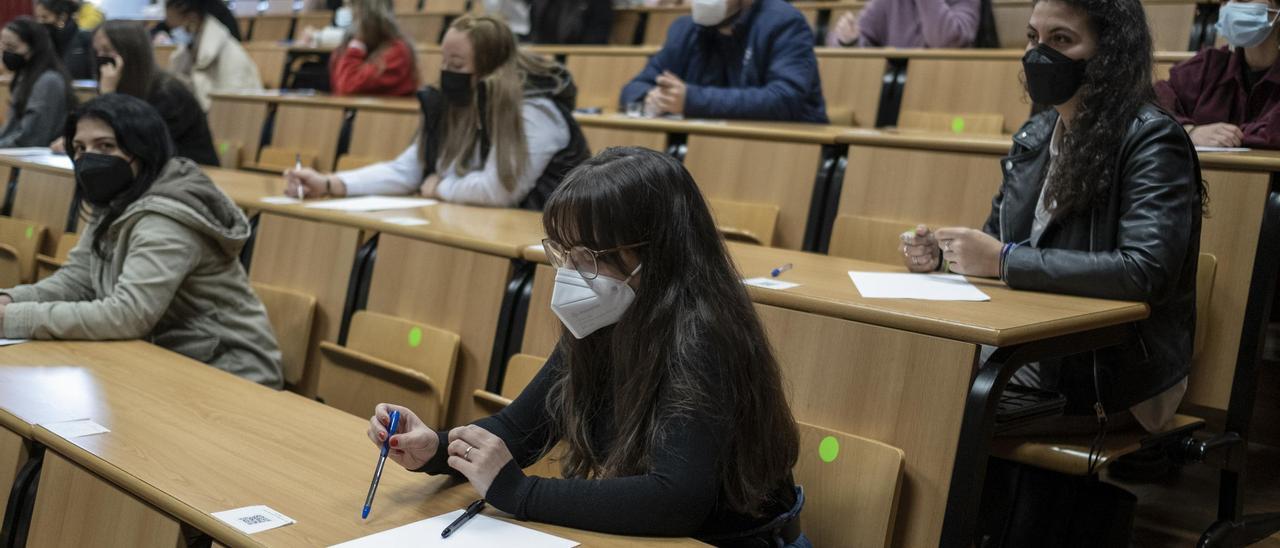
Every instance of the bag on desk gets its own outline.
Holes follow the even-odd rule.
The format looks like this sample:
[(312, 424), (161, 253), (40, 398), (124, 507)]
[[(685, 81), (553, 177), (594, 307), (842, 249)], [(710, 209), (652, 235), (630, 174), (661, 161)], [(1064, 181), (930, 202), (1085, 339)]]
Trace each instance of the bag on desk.
[(986, 548), (1034, 546), (1038, 548), (1097, 547), (1127, 548), (1130, 544), (1137, 499), (1133, 494), (1117, 486), (1099, 481), (1096, 476), (1072, 476), (991, 457), (989, 461), (980, 514), (977, 545)]

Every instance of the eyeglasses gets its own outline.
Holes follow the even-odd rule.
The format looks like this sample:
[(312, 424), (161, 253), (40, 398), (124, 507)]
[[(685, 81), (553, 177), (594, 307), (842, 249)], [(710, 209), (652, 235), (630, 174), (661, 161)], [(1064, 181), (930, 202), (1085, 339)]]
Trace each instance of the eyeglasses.
[(620, 246), (604, 250), (594, 250), (581, 246), (573, 246), (568, 248), (548, 238), (542, 240), (543, 247), (551, 265), (557, 268), (575, 268), (584, 279), (591, 280), (598, 276), (598, 257), (612, 253), (640, 247), (645, 245), (649, 242), (643, 242)]

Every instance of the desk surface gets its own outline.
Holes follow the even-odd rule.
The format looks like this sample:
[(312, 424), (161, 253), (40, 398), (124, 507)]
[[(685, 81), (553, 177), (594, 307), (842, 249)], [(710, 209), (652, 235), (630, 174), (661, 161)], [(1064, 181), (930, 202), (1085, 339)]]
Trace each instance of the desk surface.
[[(35, 342), (0, 349), (0, 399), (6, 424), (90, 418), (110, 429), (111, 433), (65, 440), (36, 425), (34, 439), (171, 515), (231, 545), (322, 546), (353, 539), (458, 509), (476, 496), (469, 484), (408, 472), (393, 463), (386, 466), (370, 520), (361, 522), (358, 515), (378, 452), (364, 435), (367, 421), (288, 392), (276, 392), (146, 343), (134, 342)], [(210, 516), (211, 512), (263, 503), (296, 520), (296, 524), (247, 537)], [(621, 546), (654, 544), (693, 545), (688, 539), (635, 539), (533, 523), (522, 525), (595, 546)], [(52, 368), (47, 364), (77, 364)]]
[[(540, 212), (526, 210), (480, 207), (443, 203), (421, 208), (360, 213), (354, 213), (315, 209), (296, 204), (272, 204), (263, 202), (262, 197), (281, 196), (284, 184), (281, 177), (242, 171), (206, 168), (206, 172), (240, 207), (311, 220), (327, 222), (393, 234), (511, 258), (520, 257), (522, 248), (540, 241), (543, 237)], [(427, 220), (429, 224), (417, 226), (405, 226), (388, 222), (383, 219), (409, 217)]]
[[(751, 286), (747, 288), (753, 302), (978, 344), (1006, 346), (1145, 319), (1149, 313), (1146, 304), (1013, 290), (997, 280), (971, 278), (972, 282), (992, 297), (990, 302), (943, 302), (897, 299), (867, 299), (860, 296), (847, 273), (851, 271), (906, 271), (902, 267), (796, 251), (734, 243), (729, 243), (729, 250), (743, 277), (768, 277), (771, 270), (789, 262), (794, 267), (777, 279), (802, 285), (788, 290), (773, 290)], [(528, 260), (546, 263), (544, 249), (539, 245), (526, 248), (524, 255)]]

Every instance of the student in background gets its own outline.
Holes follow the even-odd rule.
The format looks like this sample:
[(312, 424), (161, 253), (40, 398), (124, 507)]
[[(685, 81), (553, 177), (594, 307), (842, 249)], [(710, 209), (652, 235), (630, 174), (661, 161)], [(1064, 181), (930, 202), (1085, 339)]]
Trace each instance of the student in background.
[(814, 36), (804, 16), (784, 0), (707, 0), (694, 3), (691, 17), (681, 17), (669, 28), (663, 48), (651, 58), (643, 71), (622, 89), (620, 100), (622, 108), (643, 103), (645, 112), (650, 115), (672, 114), (700, 118), (745, 119), (827, 123), (816, 58), (813, 50)]
[(1037, 0), (1034, 4), (1024, 65), (1028, 92), (1035, 103), (1055, 106), (1033, 117), (1015, 134), (1011, 152), (1002, 162), (1004, 180), (983, 230), (952, 227), (931, 232), (923, 227), (903, 238), (907, 266), (916, 271), (933, 271), (946, 263), (954, 273), (1003, 279), (1012, 288), (1148, 303), (1151, 316), (1137, 325), (1141, 342), (1066, 360), (1081, 363), (1028, 365), (1016, 374), (1013, 382), (1061, 392), (1068, 397), (1068, 416), (1045, 428), (1096, 432), (1095, 402), (1106, 412), (1108, 430), (1135, 424), (1156, 432), (1171, 419), (1185, 391), (1194, 337), (1197, 265), (1204, 189), (1194, 148), (1180, 124), (1153, 104), (1151, 38), (1139, 0)]
[(177, 47), (171, 55), (170, 66), (175, 73), (190, 80), (196, 96), (203, 110), (207, 111), (210, 105), (209, 94), (216, 91), (259, 90), (263, 87), (257, 68), (240, 43), (233, 38), (226, 26), (211, 14), (211, 5), (221, 3), (221, 0), (167, 0), (165, 20), (171, 36)]
[[(521, 519), (618, 534), (660, 536), (691, 536), (722, 546), (810, 547), (797, 520), (805, 498), (790, 476), (798, 454), (798, 431), (782, 389), (780, 370), (760, 323), (695, 182), (677, 159), (643, 148), (609, 148), (571, 172), (550, 199), (543, 217), (548, 257), (557, 270), (551, 305), (566, 329), (547, 363), (512, 404), (496, 415), (450, 430), (434, 432), (406, 407), (379, 403), (367, 433), (378, 446), (390, 435), (390, 458), (407, 469), (464, 478), (492, 505)], [(566, 445), (560, 459), (564, 479), (529, 477), (522, 473), (559, 443)], [(402, 414), (396, 432), (386, 431), (392, 409)]]
[(391, 0), (351, 0), (353, 23), (347, 40), (330, 57), (331, 91), (337, 95), (381, 95), (400, 96), (411, 95), (418, 87), (418, 74), (414, 52), (396, 23)]
[(300, 186), (308, 197), (374, 194), (413, 194), (466, 204), (540, 209), (566, 172), (589, 156), (584, 138), (572, 115), (577, 92), (570, 75), (561, 66), (518, 49), (514, 35), (502, 21), (493, 17), (464, 15), (451, 25), (441, 46), (443, 62), (438, 89), (430, 86), (419, 95), (423, 108), (423, 125), (417, 140), (393, 160), (343, 172), (323, 174), (307, 169), (285, 171), (286, 195), (296, 196)]
[(188, 85), (170, 73), (156, 66), (152, 47), (145, 29), (137, 22), (121, 20), (106, 21), (94, 34), (93, 44), (99, 64), (99, 91), (104, 94), (118, 92), (143, 99), (155, 108), (165, 122), (176, 148), (176, 154), (201, 164), (215, 167), (219, 165), (206, 115)]
[(91, 79), (95, 78), (90, 32), (81, 30), (77, 24), (76, 15), (80, 6), (75, 0), (37, 0), (34, 10), (35, 19), (46, 28), (58, 54), (62, 58), (64, 66), (73, 80)]
[(262, 304), (252, 291), (238, 256), (251, 231), (242, 212), (190, 160), (174, 157), (166, 127), (157, 112), (140, 99), (119, 93), (100, 96), (88, 102), (67, 119), (65, 138), (75, 164), (75, 177), (80, 196), (93, 208), (90, 220), (66, 264), (45, 280), (0, 291), (0, 328), (6, 337), (75, 340), (145, 339), (163, 347), (256, 382), (277, 388), (282, 385), (280, 355)]
[(972, 46), (978, 33), (980, 17), (980, 0), (871, 0), (858, 17), (851, 12), (843, 12), (826, 37), (827, 46), (838, 47), (963, 48)]
[(10, 104), (5, 123), (0, 128), (0, 148), (45, 146), (61, 131), (64, 119), (75, 101), (66, 72), (45, 29), (31, 17), (21, 16), (6, 24), (0, 34), (0, 47), (3, 51), (3, 63), (6, 69), (14, 74), (10, 84)]
[(1156, 89), (1160, 104), (1174, 115), (1187, 131), (1197, 146), (1280, 148), (1280, 67), (1280, 35), (1276, 31), (1276, 20), (1280, 15), (1280, 4), (1271, 0), (1232, 0), (1219, 7), (1217, 32), (1227, 40), (1229, 47), (1202, 50), (1190, 59), (1172, 68), (1169, 79), (1158, 83)]

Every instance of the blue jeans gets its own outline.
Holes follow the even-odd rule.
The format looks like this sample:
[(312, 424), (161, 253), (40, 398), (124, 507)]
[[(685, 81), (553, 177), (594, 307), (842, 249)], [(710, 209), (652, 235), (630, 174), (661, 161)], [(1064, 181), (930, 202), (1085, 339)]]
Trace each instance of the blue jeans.
[(783, 548), (813, 548), (813, 545), (802, 532), (801, 535), (793, 542), (787, 545)]

